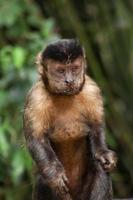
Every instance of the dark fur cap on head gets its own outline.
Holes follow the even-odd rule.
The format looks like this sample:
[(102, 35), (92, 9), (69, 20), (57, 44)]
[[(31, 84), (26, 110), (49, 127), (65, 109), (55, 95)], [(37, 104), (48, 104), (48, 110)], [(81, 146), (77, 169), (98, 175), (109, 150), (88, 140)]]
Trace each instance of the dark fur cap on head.
[(84, 52), (83, 54), (83, 49), (80, 44), (79, 41), (78, 41), (74, 39), (62, 39), (54, 43), (48, 45), (44, 51), (42, 53), (42, 57), (43, 61), (45, 59), (52, 59), (56, 61), (65, 62), (63, 63), (67, 62), (71, 62), (75, 59), (80, 56), (83, 56)]

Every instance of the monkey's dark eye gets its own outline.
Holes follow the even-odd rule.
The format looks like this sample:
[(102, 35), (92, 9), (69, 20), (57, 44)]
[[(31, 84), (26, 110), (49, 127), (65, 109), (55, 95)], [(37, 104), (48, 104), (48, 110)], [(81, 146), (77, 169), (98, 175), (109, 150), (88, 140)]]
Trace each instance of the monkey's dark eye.
[(79, 71), (79, 66), (73, 66), (71, 70), (72, 70), (73, 73), (75, 73)]
[(65, 70), (60, 68), (56, 70), (58, 71), (57, 72), (61, 74), (64, 74), (65, 72)]

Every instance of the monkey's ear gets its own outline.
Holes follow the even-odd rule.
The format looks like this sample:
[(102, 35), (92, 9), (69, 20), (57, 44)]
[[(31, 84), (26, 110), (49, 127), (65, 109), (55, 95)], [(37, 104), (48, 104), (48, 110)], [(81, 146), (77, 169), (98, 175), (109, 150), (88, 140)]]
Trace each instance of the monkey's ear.
[(83, 58), (86, 59), (86, 54), (85, 49), (86, 48), (82, 47), (83, 54)]
[(44, 72), (43, 62), (42, 58), (42, 54), (43, 53), (39, 52), (36, 58), (35, 64), (37, 65), (37, 69), (40, 75), (41, 73), (41, 76)]

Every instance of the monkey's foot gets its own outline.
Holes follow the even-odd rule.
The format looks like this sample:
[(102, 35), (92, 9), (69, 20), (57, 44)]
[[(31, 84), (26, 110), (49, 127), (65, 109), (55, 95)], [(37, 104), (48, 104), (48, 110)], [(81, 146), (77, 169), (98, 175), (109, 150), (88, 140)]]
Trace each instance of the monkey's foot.
[(111, 150), (99, 150), (101, 151), (97, 152), (95, 156), (96, 160), (98, 160), (101, 164), (105, 171), (108, 172), (112, 171), (116, 166), (117, 161), (117, 157), (115, 152)]

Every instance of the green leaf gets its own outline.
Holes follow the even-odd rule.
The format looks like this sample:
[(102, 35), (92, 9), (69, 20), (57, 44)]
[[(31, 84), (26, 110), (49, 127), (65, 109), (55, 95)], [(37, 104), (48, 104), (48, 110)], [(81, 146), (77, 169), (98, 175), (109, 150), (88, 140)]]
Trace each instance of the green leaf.
[(25, 61), (26, 57), (26, 51), (21, 47), (15, 47), (12, 52), (12, 56), (13, 62), (16, 68), (21, 68), (23, 65)]
[(50, 20), (47, 20), (43, 23), (42, 24), (41, 32), (42, 34), (45, 38), (49, 38), (49, 37), (52, 33), (54, 25), (54, 23), (53, 19), (48, 19)]
[(5, 158), (8, 156), (10, 148), (10, 145), (8, 141), (5, 133), (2, 126), (0, 126), (0, 154)]
[(12, 62), (11, 54), (12, 52), (12, 47), (7, 45), (8, 46), (5, 46), (2, 50), (1, 48), (0, 55), (0, 62), (2, 70), (4, 74), (8, 74), (10, 70), (11, 71), (13, 69)]
[(24, 171), (25, 167), (24, 165), (25, 165), (23, 157), (23, 154), (19, 149), (15, 152), (14, 152), (12, 161), (11, 166), (12, 164), (12, 169), (11, 173), (12, 179), (15, 184), (19, 182), (20, 177)]
[(3, 92), (1, 89), (0, 94), (0, 109), (1, 109), (5, 106), (7, 105), (8, 101), (7, 102), (8, 98), (8, 93), (7, 92), (3, 90)]
[(8, 27), (12, 26), (21, 14), (22, 7), (20, 6), (19, 5), (17, 0), (13, 0), (15, 1), (7, 1), (6, 3), (3, 1), (0, 2), (0, 9), (1, 7), (0, 14), (0, 26), (4, 26), (3, 25)]

